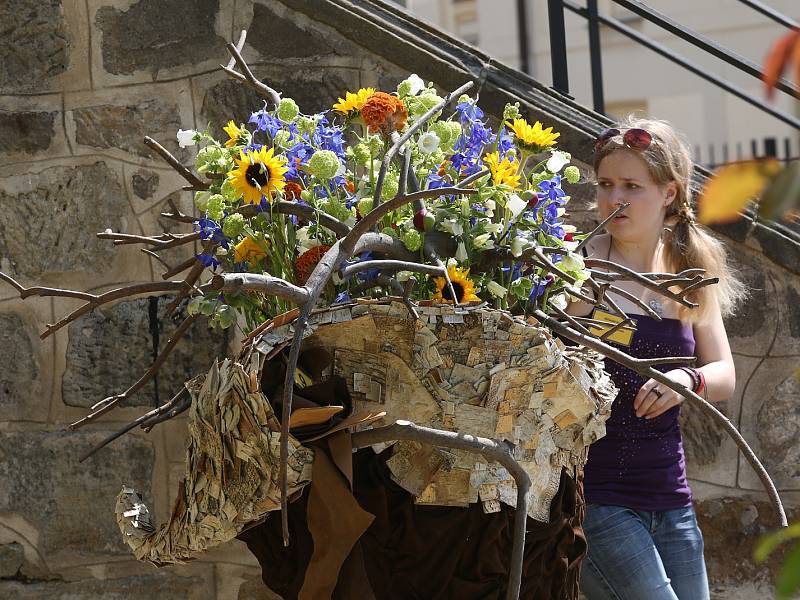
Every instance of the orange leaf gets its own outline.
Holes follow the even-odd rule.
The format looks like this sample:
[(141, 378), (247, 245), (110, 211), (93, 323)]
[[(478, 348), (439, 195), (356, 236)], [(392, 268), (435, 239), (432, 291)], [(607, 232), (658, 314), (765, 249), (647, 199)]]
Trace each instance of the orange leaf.
[(745, 207), (747, 203), (762, 192), (769, 180), (781, 171), (781, 163), (775, 159), (761, 159), (732, 163), (722, 166), (709, 180), (698, 201), (699, 211), (698, 220), (704, 224), (728, 222), (736, 220), (739, 216), (739, 212)]
[(796, 29), (780, 37), (771, 47), (764, 62), (763, 69), (763, 79), (766, 90), (767, 96), (771, 101), (774, 94), (775, 87), (785, 70), (794, 62), (796, 67), (795, 80), (800, 83), (800, 29)]

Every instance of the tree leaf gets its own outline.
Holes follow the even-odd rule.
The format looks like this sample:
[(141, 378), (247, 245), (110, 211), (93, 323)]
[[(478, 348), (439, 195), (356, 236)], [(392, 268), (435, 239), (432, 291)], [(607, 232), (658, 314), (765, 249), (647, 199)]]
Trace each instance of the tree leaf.
[(776, 594), (778, 599), (790, 599), (800, 588), (800, 543), (790, 551), (785, 560), (778, 575), (776, 582)]
[(749, 201), (760, 194), (770, 180), (782, 169), (779, 160), (770, 158), (730, 163), (721, 167), (708, 182), (698, 201), (700, 222), (704, 224), (727, 222), (733, 221), (739, 218), (739, 213)]
[(757, 563), (763, 562), (768, 556), (774, 550), (785, 541), (791, 539), (800, 538), (800, 521), (787, 527), (773, 532), (762, 537), (759, 541), (754, 551), (754, 558)]
[(765, 219), (778, 219), (782, 217), (793, 209), (800, 207), (800, 160), (790, 163), (769, 183), (763, 193), (759, 206), (759, 214)]

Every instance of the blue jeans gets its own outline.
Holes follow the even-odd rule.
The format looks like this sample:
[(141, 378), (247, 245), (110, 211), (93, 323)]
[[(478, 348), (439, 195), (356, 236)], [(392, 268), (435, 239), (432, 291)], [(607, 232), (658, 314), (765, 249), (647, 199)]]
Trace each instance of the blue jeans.
[(654, 512), (642, 511), (616, 506), (588, 504), (583, 526), (588, 546), (588, 552), (581, 569), (581, 592), (590, 600), (709, 600), (708, 584), (703, 552), (703, 539), (692, 507)]

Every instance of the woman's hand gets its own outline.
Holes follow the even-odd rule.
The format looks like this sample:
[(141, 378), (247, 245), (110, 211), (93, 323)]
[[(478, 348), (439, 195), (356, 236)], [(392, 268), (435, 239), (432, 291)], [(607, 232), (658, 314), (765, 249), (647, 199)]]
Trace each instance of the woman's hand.
[[(683, 402), (684, 398), (673, 390), (653, 379), (649, 379), (642, 386), (634, 399), (634, 411), (639, 418), (651, 419), (659, 416), (671, 408)], [(691, 376), (683, 370), (675, 369), (665, 373), (665, 376), (691, 390), (694, 383)]]

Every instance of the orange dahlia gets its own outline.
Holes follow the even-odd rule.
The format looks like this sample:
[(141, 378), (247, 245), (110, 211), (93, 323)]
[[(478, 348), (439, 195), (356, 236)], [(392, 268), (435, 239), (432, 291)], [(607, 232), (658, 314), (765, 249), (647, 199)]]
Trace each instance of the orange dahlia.
[(331, 247), (323, 244), (314, 247), (301, 254), (295, 261), (295, 267), (297, 275), (297, 280), (299, 285), (304, 285), (315, 267), (324, 255)]
[(408, 115), (405, 105), (398, 97), (382, 92), (374, 92), (361, 107), (361, 116), (372, 134), (381, 131), (387, 134), (393, 130), (401, 131), (405, 125)]

